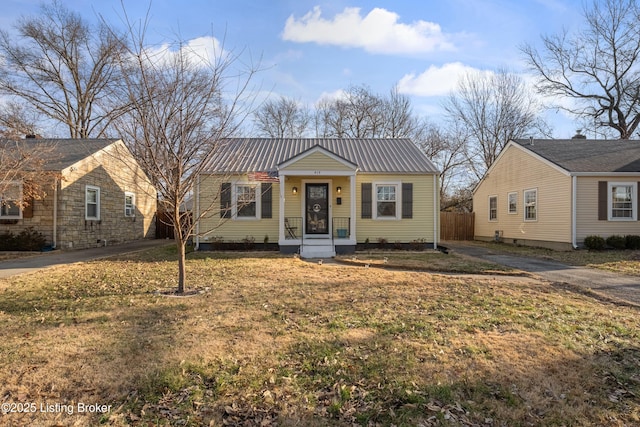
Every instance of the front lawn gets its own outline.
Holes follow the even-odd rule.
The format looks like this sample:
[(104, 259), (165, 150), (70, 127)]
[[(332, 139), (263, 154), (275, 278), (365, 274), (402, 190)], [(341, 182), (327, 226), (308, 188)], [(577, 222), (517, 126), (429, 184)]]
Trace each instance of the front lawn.
[[(187, 425), (371, 426), (460, 425), (494, 426), (559, 425), (637, 425), (640, 421), (640, 318), (637, 309), (606, 304), (526, 277), (457, 276), (314, 263), (270, 253), (234, 254), (195, 253), (188, 260), (188, 283), (204, 292), (192, 297), (167, 297), (156, 291), (172, 287), (177, 269), (172, 251), (162, 248), (120, 258), (72, 265), (0, 281), (0, 394), (6, 409), (21, 403), (36, 403), (37, 412), (1, 414), (4, 425)], [(78, 404), (112, 405), (106, 413), (78, 413)]]

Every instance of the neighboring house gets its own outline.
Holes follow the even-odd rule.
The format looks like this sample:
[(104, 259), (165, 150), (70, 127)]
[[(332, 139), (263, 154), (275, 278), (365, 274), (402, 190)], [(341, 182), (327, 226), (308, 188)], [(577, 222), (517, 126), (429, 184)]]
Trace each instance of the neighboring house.
[(215, 213), (197, 224), (198, 235), (196, 243), (200, 249), (209, 249), (217, 242), (238, 242), (246, 238), (277, 243), (282, 253), (299, 253), (304, 257), (328, 257), (336, 254), (353, 252), (359, 243), (386, 241), (390, 245), (437, 246), (439, 211), (439, 186), (437, 169), (410, 139), (285, 139), (251, 138), (224, 140), (211, 166), (210, 173), (201, 176), (196, 194), (196, 212), (201, 212), (206, 207), (217, 203)]
[(28, 227), (43, 234), (52, 247), (63, 249), (86, 248), (125, 242), (154, 236), (157, 199), (154, 187), (121, 140), (93, 139), (27, 139), (18, 141), (22, 150), (29, 152), (42, 152), (43, 169), (50, 174), (42, 174), (48, 182), (40, 183), (47, 193), (42, 200), (27, 200), (27, 206), (21, 209), (17, 201), (23, 199), (23, 181), (12, 181), (3, 196), (4, 202), (0, 214), (0, 232), (7, 231), (18, 233)]
[(500, 240), (512, 243), (564, 249), (581, 247), (586, 236), (597, 235), (605, 238), (611, 235), (640, 235), (640, 217), (638, 213), (638, 202), (640, 186), (640, 141), (616, 140), (593, 140), (579, 139), (579, 135), (569, 140), (512, 140), (507, 144), (474, 191), (473, 202), (475, 217), (475, 237), (479, 240)]

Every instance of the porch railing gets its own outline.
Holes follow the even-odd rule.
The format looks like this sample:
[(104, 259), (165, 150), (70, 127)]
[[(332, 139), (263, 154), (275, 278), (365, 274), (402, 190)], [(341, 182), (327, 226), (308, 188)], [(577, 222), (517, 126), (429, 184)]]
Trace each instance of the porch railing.
[(348, 239), (351, 233), (350, 230), (350, 217), (333, 217), (332, 220), (332, 238), (339, 239)]

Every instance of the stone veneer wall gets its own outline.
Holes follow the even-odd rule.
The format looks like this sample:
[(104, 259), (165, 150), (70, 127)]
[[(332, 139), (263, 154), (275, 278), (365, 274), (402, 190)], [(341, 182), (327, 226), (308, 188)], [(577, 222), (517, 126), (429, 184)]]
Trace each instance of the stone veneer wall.
[[(155, 236), (155, 216), (157, 201), (156, 191), (128, 152), (121, 143), (116, 143), (102, 152), (87, 158), (62, 171), (63, 178), (58, 187), (57, 224), (57, 249), (77, 249), (116, 244)], [(33, 217), (20, 219), (17, 224), (0, 224), (0, 230), (8, 229), (17, 233), (30, 226), (44, 234), (51, 243), (53, 238), (53, 190), (45, 199), (34, 203)], [(87, 184), (100, 188), (100, 221), (85, 220), (85, 192)], [(135, 193), (136, 217), (126, 217), (124, 208), (125, 192)]]

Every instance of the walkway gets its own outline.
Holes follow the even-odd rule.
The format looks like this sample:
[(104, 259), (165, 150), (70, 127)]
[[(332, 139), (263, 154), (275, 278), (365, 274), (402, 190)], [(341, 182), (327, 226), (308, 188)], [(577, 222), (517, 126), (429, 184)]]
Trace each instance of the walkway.
[(54, 266), (86, 261), (128, 253), (146, 249), (153, 247), (173, 244), (173, 240), (150, 239), (146, 239), (133, 242), (122, 244), (96, 248), (68, 251), (57, 250), (28, 257), (14, 259), (0, 262), (0, 279), (22, 274), (34, 272)]
[(529, 257), (506, 254), (481, 246), (463, 242), (455, 242), (450, 241), (441, 243), (452, 252), (471, 257), (522, 270), (533, 274), (547, 281), (562, 284), (566, 284), (577, 287), (584, 291), (606, 296), (616, 301), (621, 301), (640, 306), (640, 277), (628, 276), (586, 267), (569, 266), (558, 262)]

